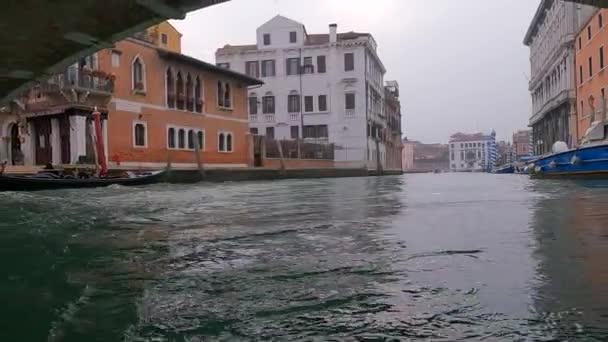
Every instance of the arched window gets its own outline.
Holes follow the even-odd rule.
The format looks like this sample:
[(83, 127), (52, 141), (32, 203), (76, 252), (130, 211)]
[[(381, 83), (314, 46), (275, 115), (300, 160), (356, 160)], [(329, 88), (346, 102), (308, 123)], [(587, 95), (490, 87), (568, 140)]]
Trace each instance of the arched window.
[(202, 97), (202, 86), (200, 78), (197, 76), (195, 84), (194, 94), (195, 100), (195, 108), (196, 112), (202, 113), (203, 104)]
[(175, 128), (172, 128), (172, 127), (168, 129), (167, 140), (168, 138), (168, 148), (174, 148), (176, 147), (175, 138)]
[(183, 129), (179, 129), (178, 134), (178, 148), (183, 149), (185, 148), (185, 130)]
[(134, 126), (134, 136), (133, 143), (135, 147), (147, 147), (146, 125), (145, 123), (135, 123)]
[(166, 95), (167, 107), (171, 108), (175, 108), (175, 95), (176, 97), (175, 90), (175, 81), (173, 76), (173, 72), (171, 68), (167, 68), (166, 79), (166, 85), (167, 93)]
[(221, 152), (225, 152), (225, 145), (226, 147), (225, 140), (225, 135), (224, 133), (220, 133), (218, 139), (218, 150)]
[(228, 133), (226, 135), (226, 151), (228, 152), (232, 152), (232, 134)]
[(176, 84), (177, 91), (177, 109), (183, 110), (185, 107), (185, 98), (184, 85), (184, 81), (181, 72), (177, 72), (177, 86)]
[(225, 88), (224, 97), (225, 95), (224, 102), (224, 106), (227, 108), (231, 108), (231, 88), (229, 83), (227, 83), (225, 84)]
[(187, 74), (186, 81), (186, 90), (185, 88), (186, 96), (186, 109), (191, 112), (194, 111), (194, 87), (191, 76), (190, 74)]
[(194, 131), (193, 130), (189, 130), (188, 133), (188, 149), (194, 149), (195, 147), (194, 135)]
[(205, 150), (204, 149), (205, 144), (204, 143), (204, 133), (201, 131), (200, 130), (197, 134), (198, 142), (198, 146), (201, 151)]
[(145, 67), (142, 61), (139, 57), (136, 57), (132, 64), (132, 89), (138, 91), (145, 91)]
[(218, 81), (217, 86), (217, 96), (218, 106), (220, 107), (224, 107), (224, 92), (223, 85), (221, 81)]

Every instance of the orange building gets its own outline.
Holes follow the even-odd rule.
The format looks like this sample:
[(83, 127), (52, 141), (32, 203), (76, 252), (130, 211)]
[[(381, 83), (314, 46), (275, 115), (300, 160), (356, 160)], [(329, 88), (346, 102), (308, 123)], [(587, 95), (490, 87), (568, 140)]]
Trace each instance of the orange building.
[(100, 68), (116, 75), (114, 95), (108, 111), (108, 156), (111, 167), (160, 167), (166, 164), (169, 157), (175, 167), (191, 167), (195, 165), (194, 151), (197, 143), (201, 146), (201, 156), (205, 164), (220, 167), (244, 167), (250, 164), (247, 92), (248, 86), (258, 85), (262, 82), (244, 75), (180, 54), (181, 36), (170, 24), (147, 30), (147, 36), (142, 35), (122, 41), (113, 48), (99, 53)]
[(583, 27), (575, 41), (576, 51), (577, 114), (576, 131), (579, 144), (593, 120), (601, 120), (605, 109), (603, 104), (608, 86), (608, 71), (605, 70), (608, 65), (608, 30), (607, 26), (608, 14), (608, 10), (602, 9), (597, 11)]
[(181, 35), (171, 24), (164, 22), (117, 43), (110, 49), (102, 50), (68, 68), (64, 74), (57, 75), (35, 87), (12, 105), (10, 113), (0, 115), (0, 157), (9, 161), (11, 165), (30, 165), (92, 163), (95, 153), (91, 114), (96, 107), (102, 112), (103, 139), (110, 168), (163, 168), (169, 159), (174, 167), (195, 167), (196, 161), (195, 150), (200, 146), (200, 158), (207, 167), (245, 167), (252, 164), (249, 139), (247, 93), (248, 87), (263, 84), (258, 80), (181, 54)]

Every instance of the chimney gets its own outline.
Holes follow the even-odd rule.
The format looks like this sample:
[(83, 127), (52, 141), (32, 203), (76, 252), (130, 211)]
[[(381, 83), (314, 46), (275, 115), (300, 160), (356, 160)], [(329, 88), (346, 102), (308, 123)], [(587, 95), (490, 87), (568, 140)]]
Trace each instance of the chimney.
[(329, 42), (332, 43), (336, 43), (337, 41), (337, 24), (330, 24), (329, 27), (330, 31), (329, 38)]

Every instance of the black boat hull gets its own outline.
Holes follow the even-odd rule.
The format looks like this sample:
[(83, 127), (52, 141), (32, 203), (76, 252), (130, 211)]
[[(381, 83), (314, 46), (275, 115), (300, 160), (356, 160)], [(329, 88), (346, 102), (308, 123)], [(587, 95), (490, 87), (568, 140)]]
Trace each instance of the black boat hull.
[(62, 179), (16, 176), (0, 175), (0, 191), (30, 191), (51, 190), (62, 189), (85, 188), (91, 188), (106, 187), (111, 185), (132, 186), (148, 185), (165, 181), (166, 171), (162, 171), (143, 176), (130, 178), (85, 179)]

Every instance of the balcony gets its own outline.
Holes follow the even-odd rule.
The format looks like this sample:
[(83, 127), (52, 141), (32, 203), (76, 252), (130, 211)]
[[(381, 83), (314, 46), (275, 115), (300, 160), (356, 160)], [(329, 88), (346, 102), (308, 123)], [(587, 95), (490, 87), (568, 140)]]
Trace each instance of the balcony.
[(346, 109), (345, 112), (345, 116), (348, 118), (354, 118), (355, 116), (355, 110), (353, 109)]
[(73, 67), (69, 67), (63, 73), (52, 76), (47, 80), (33, 87), (26, 95), (25, 101), (28, 111), (35, 113), (46, 112), (58, 112), (74, 106), (91, 108), (91, 110), (95, 107), (106, 108), (114, 92), (114, 76), (98, 70), (93, 70)]
[(299, 121), (299, 113), (290, 113), (290, 121)]
[(275, 122), (275, 114), (264, 114), (265, 123), (266, 122)]
[(250, 114), (249, 119), (250, 122), (258, 122), (258, 115), (256, 114)]

